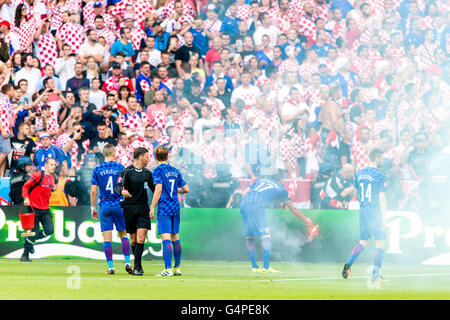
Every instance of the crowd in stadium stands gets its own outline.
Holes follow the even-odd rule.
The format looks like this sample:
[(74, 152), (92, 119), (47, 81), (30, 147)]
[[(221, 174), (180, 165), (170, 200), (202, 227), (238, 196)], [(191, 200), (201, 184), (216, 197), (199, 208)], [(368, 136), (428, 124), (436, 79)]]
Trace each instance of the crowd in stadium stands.
[[(370, 149), (383, 148), (385, 160), (381, 169), (387, 174), (391, 208), (416, 208), (433, 202), (432, 179), (449, 150), (449, 121), (450, 95), (449, 84), (450, 22), (448, 1), (400, 0), (223, 0), (86, 0), (0, 0), (1, 61), (0, 128), (0, 176), (15, 176), (41, 169), (47, 156), (58, 160), (59, 190), (52, 198), (54, 205), (88, 205), (92, 169), (103, 160), (102, 147), (109, 142), (117, 146), (116, 161), (126, 166), (131, 165), (133, 151), (140, 145), (150, 150), (151, 167), (156, 166), (152, 150), (158, 145), (168, 145), (172, 163), (181, 168), (192, 191), (184, 201), (186, 207), (225, 207), (229, 195), (243, 181), (258, 177), (269, 177), (284, 169), (287, 189), (293, 196), (302, 180), (311, 180), (311, 200), (314, 207), (346, 208), (352, 195), (345, 192), (356, 171), (368, 165)], [(444, 166), (441, 176), (449, 169)]]

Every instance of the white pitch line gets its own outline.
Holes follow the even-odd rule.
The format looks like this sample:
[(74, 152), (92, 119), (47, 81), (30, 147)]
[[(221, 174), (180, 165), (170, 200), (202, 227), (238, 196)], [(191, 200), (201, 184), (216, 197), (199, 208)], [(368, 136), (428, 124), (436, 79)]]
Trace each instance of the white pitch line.
[[(32, 263), (43, 264), (66, 263), (71, 262), (72, 265), (98, 265), (104, 263), (104, 261), (92, 262), (79, 262), (76, 260), (70, 261), (72, 260), (66, 260), (60, 261), (62, 260), (40, 261), (39, 259), (35, 259)], [(218, 264), (222, 264), (219, 266), (224, 266), (228, 268), (250, 269), (250, 266), (248, 264), (238, 265), (227, 265), (235, 262), (220, 262), (219, 260)], [(184, 267), (217, 267), (217, 264), (192, 264), (188, 261), (184, 263)], [(17, 263), (17, 259), (0, 259), (0, 263)], [(151, 265), (162, 264), (162, 260), (160, 261), (145, 261), (143, 262)], [(301, 263), (297, 264), (292, 264), (286, 263), (284, 264), (293, 267), (297, 267), (301, 270)], [(336, 269), (336, 266), (320, 266), (320, 268), (325, 269), (329, 268), (332, 269)], [(130, 260), (133, 261), (133, 259)]]
[[(177, 278), (182, 282), (218, 282), (216, 281), (225, 282), (269, 282), (298, 281), (314, 281), (337, 280), (343, 279), (339, 277), (322, 277), (320, 278), (298, 278), (276, 279), (206, 279), (195, 279)], [(111, 281), (115, 280), (122, 281), (170, 281), (166, 278), (163, 279), (159, 278), (133, 278), (125, 279), (123, 278), (115, 279), (111, 276), (99, 278), (91, 277), (85, 278), (81, 277), (81, 281), (98, 280), (104, 280)], [(393, 275), (387, 275), (385, 279), (394, 278), (418, 278), (423, 277), (446, 276), (450, 275), (450, 273), (424, 273), (422, 274), (415, 274)], [(66, 280), (68, 277), (42, 276), (9, 276), (7, 277), (0, 277), (0, 279), (62, 279)], [(367, 276), (352, 276), (351, 279), (366, 279), (369, 277)]]

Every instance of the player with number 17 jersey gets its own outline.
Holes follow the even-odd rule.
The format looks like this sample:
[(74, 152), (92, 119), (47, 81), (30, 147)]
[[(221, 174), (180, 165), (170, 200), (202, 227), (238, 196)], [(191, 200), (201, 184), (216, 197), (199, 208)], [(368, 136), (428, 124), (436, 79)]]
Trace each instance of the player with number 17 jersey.
[(244, 227), (244, 236), (260, 236), (265, 234), (269, 234), (268, 224), (265, 212), (265, 207), (270, 204), (273, 200), (278, 199), (283, 202), (290, 200), (288, 193), (283, 186), (276, 182), (264, 179), (258, 179), (249, 186), (249, 191), (243, 198), (241, 204), (241, 211)]

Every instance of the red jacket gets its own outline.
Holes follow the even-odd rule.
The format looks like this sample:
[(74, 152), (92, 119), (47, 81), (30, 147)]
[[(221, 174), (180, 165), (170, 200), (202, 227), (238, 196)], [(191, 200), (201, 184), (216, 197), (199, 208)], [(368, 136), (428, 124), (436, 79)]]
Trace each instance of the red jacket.
[(29, 180), (23, 185), (22, 191), (22, 195), (24, 199), (29, 198), (31, 207), (36, 209), (45, 210), (49, 208), (49, 201), (51, 194), (52, 190), (55, 186), (55, 179), (54, 175), (47, 176), (45, 173), (43, 179), (39, 185), (34, 188), (30, 195), (29, 189), (34, 186), (38, 183), (41, 177), (42, 172), (39, 171), (33, 174)]

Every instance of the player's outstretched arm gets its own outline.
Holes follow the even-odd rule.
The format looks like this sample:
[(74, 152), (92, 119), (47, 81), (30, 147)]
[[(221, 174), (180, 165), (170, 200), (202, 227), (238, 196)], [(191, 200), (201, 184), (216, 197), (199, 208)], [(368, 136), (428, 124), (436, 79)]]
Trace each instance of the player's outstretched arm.
[(299, 218), (308, 226), (312, 226), (313, 224), (311, 220), (303, 215), (294, 205), (292, 201), (288, 200), (290, 201), (285, 202), (285, 203), (291, 212)]
[(182, 187), (178, 189), (178, 194), (185, 194), (190, 192), (190, 189), (188, 185), (187, 184)]
[(226, 208), (231, 208), (231, 205), (233, 201), (235, 195), (237, 194), (241, 194), (242, 195), (242, 199), (250, 190), (250, 187), (248, 187), (244, 190), (240, 189), (241, 188), (236, 189), (230, 197), (228, 202), (226, 206)]
[(98, 214), (95, 208), (95, 205), (97, 193), (97, 185), (91, 185), (90, 197), (91, 209), (91, 215), (93, 219), (97, 220), (98, 218)]

